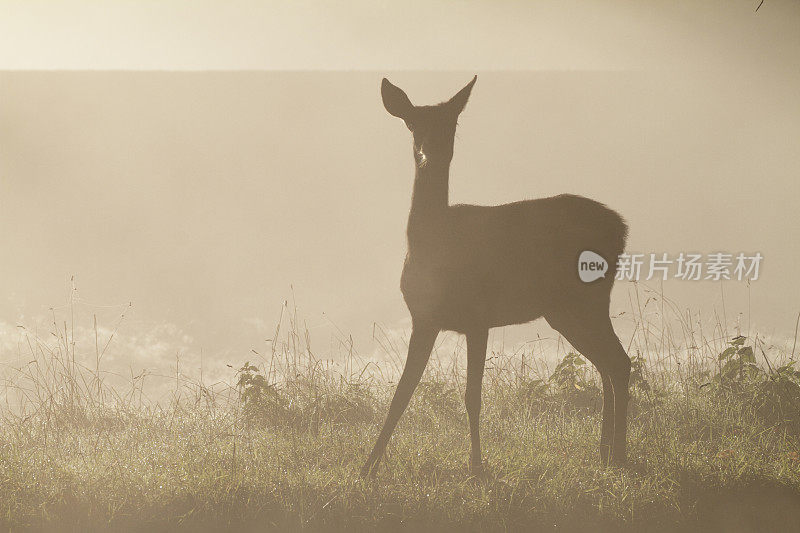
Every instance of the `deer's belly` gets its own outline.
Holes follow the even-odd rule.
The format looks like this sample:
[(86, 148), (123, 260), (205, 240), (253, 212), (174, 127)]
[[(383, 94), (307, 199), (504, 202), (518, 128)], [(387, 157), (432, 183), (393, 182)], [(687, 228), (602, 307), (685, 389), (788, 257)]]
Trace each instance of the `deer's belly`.
[(442, 329), (464, 332), (474, 328), (484, 328), (529, 322), (541, 316), (546, 308), (542, 289), (533, 278), (523, 279), (494, 278), (486, 275), (466, 275), (443, 268), (439, 269), (407, 262), (401, 280), (401, 290), (413, 319), (430, 323)]

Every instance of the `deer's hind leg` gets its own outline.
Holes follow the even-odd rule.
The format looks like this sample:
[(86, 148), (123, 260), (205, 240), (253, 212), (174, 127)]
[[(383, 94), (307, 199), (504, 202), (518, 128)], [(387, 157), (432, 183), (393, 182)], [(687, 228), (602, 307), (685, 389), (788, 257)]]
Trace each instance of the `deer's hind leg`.
[(601, 429), (600, 452), (601, 460), (604, 465), (608, 465), (610, 461), (611, 457), (613, 435), (615, 424), (614, 391), (611, 378), (609, 373), (603, 366), (603, 370), (596, 366), (601, 376), (603, 391), (602, 425)]
[(545, 317), (550, 325), (560, 333), (577, 350), (594, 364), (601, 376), (603, 387), (603, 417), (601, 433), (600, 452), (602, 463), (623, 464), (626, 460), (627, 411), (629, 392), (630, 360), (614, 331), (607, 310), (607, 306), (599, 306), (594, 312), (569, 311), (554, 313)]

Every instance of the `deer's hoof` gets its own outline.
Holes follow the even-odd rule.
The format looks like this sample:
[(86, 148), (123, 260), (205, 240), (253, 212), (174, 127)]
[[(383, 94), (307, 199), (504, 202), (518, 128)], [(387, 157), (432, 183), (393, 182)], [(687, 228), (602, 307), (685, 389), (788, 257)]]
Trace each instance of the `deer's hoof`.
[(482, 462), (476, 464), (471, 462), (469, 471), (472, 478), (480, 480), (485, 479), (487, 475), (487, 472), (484, 464)]
[(362, 479), (373, 478), (375, 477), (376, 468), (374, 464), (370, 461), (369, 461), (363, 465), (360, 471), (360, 476)]
[(611, 460), (611, 466), (617, 468), (623, 468), (629, 465), (626, 457), (620, 457), (622, 458), (614, 457)]

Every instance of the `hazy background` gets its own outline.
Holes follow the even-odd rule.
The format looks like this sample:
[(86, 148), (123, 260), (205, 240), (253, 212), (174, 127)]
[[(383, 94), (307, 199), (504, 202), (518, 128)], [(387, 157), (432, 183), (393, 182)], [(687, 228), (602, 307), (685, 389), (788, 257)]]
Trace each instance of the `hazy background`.
[[(317, 354), (340, 353), (339, 341), (352, 335), (357, 351), (368, 355), (382, 351), (372, 338), (374, 321), (401, 335), (408, 319), (399, 289), (413, 172), (409, 133), (381, 108), (379, 81), (387, 75), (419, 104), (448, 99), (477, 72), (478, 82), (460, 123), (451, 175), (451, 202), (492, 204), (569, 192), (594, 197), (621, 212), (631, 224), (630, 252), (762, 252), (762, 278), (753, 283), (669, 282), (663, 288), (680, 306), (711, 318), (716, 314), (779, 339), (792, 338), (800, 300), (797, 206), (800, 159), (800, 3), (767, 1), (756, 15), (756, 2), (411, 3), (386, 8), (362, 3), (347, 9), (307, 2), (291, 4), (176, 2), (65, 3), (3, 2), (0, 22), (0, 104), (0, 361), (21, 362), (21, 324), (44, 337), (74, 312), (89, 353), (94, 350), (91, 315), (97, 315), (103, 338), (109, 337), (122, 312), (127, 314), (107, 356), (114, 368), (173, 365), (176, 352), (196, 363), (200, 353), (219, 368), (244, 361), (271, 336), (285, 300), (296, 302)], [(495, 332), (495, 338), (517, 343), (549, 329), (542, 325)], [(630, 308), (632, 283), (618, 283), (611, 308), (615, 314)]]

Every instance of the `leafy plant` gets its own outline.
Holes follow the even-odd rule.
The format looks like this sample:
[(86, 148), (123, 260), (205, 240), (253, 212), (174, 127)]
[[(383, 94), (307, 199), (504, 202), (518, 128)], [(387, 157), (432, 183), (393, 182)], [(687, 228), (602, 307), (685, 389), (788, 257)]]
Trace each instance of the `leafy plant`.
[(517, 391), (518, 396), (525, 400), (538, 400), (543, 399), (547, 396), (550, 387), (547, 381), (540, 378), (533, 379), (524, 379), (520, 381)]
[(556, 367), (548, 382), (554, 389), (554, 398), (563, 402), (564, 407), (574, 410), (585, 410), (594, 411), (600, 408), (601, 391), (592, 378), (586, 360), (579, 354), (569, 351)]
[(586, 364), (586, 360), (578, 353), (570, 352), (559, 362), (550, 378), (550, 382), (554, 384), (558, 389), (562, 391), (585, 390), (588, 386), (583, 368)]
[(785, 425), (796, 434), (800, 433), (800, 372), (794, 368), (795, 361), (791, 361), (771, 371), (768, 375), (759, 385), (756, 391), (755, 400), (756, 410), (762, 418), (776, 425)]
[(645, 358), (638, 354), (631, 358), (631, 370), (629, 383), (631, 387), (636, 388), (644, 392), (649, 392), (651, 388), (649, 383), (644, 376)]
[(237, 383), (245, 419), (251, 422), (270, 423), (284, 421), (288, 410), (286, 401), (274, 385), (269, 383), (263, 374), (259, 373), (259, 369), (247, 361), (237, 372), (238, 377)]
[(757, 365), (753, 347), (746, 344), (747, 337), (737, 336), (728, 342), (729, 346), (717, 357), (720, 365), (719, 372), (713, 377), (713, 382), (721, 392), (731, 394), (738, 399), (746, 401), (763, 420), (775, 426), (783, 426), (796, 434), (800, 434), (800, 372), (796, 369), (794, 360), (773, 369), (764, 355), (768, 368), (765, 370)]
[(744, 344), (746, 339), (744, 336), (737, 336), (728, 343), (730, 346), (723, 351), (718, 357), (721, 367), (720, 371), (715, 378), (719, 384), (731, 386), (743, 386), (748, 382), (764, 376), (764, 372), (756, 364), (753, 348)]

